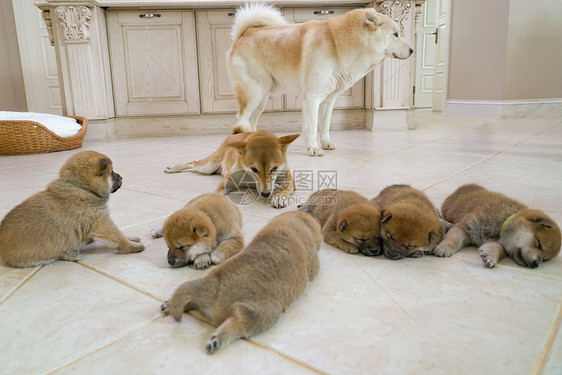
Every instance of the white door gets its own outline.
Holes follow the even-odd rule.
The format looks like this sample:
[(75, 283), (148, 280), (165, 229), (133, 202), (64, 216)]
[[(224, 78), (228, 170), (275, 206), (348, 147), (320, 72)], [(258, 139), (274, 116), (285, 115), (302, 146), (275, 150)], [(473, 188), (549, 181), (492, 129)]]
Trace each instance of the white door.
[(422, 18), (418, 27), (416, 50), (416, 76), (414, 100), (414, 104), (416, 108), (431, 108), (432, 106), (434, 65), (435, 61), (436, 33), (436, 21), (437, 15), (436, 4), (438, 0), (427, 0), (423, 6)]
[(41, 113), (62, 114), (62, 106), (56, 60), (55, 49), (50, 43), (48, 33), (40, 9), (34, 5), (34, 0), (12, 0), (20, 53), (28, 111)]
[(438, 111), (443, 111), (445, 106), (447, 79), (448, 56), (449, 54), (449, 32), (448, 21), (450, 5), (450, 0), (436, 0), (437, 20), (437, 42), (435, 52), (435, 63), (433, 79), (433, 83), (434, 87), (433, 91), (432, 106), (433, 110)]

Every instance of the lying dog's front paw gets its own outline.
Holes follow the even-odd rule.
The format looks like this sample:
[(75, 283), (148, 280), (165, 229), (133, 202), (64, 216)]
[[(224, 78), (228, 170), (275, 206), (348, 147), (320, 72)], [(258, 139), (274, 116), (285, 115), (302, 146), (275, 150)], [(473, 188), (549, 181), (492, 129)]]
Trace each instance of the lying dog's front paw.
[(163, 312), (166, 316), (167, 315), (169, 314), (169, 310), (168, 301), (166, 301), (161, 305), (160, 309), (161, 307), (162, 314)]
[(218, 251), (215, 251), (211, 253), (210, 258), (212, 263), (214, 264), (218, 264), (222, 263), (225, 259), (225, 255), (222, 253)]
[(271, 206), (278, 209), (287, 207), (288, 203), (288, 197), (284, 195), (274, 195), (268, 201)]
[(137, 242), (141, 242), (141, 239), (139, 237), (135, 236), (127, 236), (127, 237), (130, 241)]
[(157, 229), (153, 229), (150, 233), (153, 238), (161, 238), (163, 236), (163, 232), (162, 232), (161, 228), (155, 228)]
[(335, 144), (333, 142), (329, 141), (323, 141), (321, 142), (322, 146), (322, 149), (325, 150), (335, 150), (336, 148)]
[(177, 167), (179, 166), (169, 166), (163, 171), (166, 173), (177, 173), (181, 171), (182, 170)]
[(409, 257), (414, 258), (419, 258), (423, 257), (424, 253), (422, 252), (424, 251), (416, 250), (411, 253), (410, 253)]
[(480, 255), (485, 266), (485, 267), (489, 268), (493, 268), (497, 265), (497, 261), (493, 255), (483, 251), (481, 251)]
[(194, 264), (195, 268), (199, 269), (203, 269), (208, 268), (211, 264), (211, 259), (209, 255), (210, 254), (201, 254), (203, 255), (199, 255), (194, 261)]
[(213, 335), (207, 342), (205, 348), (208, 354), (212, 354), (217, 351), (220, 347), (221, 343), (219, 338), (215, 335)]
[(310, 156), (322, 156), (323, 154), (323, 150), (317, 147), (308, 147), (307, 150), (307, 154)]
[(440, 257), (450, 257), (453, 253), (454, 251), (444, 244), (438, 244), (433, 251), (433, 254)]

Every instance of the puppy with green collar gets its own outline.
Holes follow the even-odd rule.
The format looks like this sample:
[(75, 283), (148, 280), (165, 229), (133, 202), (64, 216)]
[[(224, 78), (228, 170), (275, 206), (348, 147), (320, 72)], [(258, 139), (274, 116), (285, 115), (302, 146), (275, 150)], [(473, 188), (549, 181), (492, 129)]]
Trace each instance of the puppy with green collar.
[(502, 194), (490, 191), (476, 184), (468, 184), (460, 187), (444, 201), (441, 209), (444, 219), (454, 224), (444, 239), (434, 250), (435, 255), (445, 257), (450, 256), (465, 246), (473, 244), (479, 246), (480, 254), (485, 266), (489, 268), (495, 267), (500, 259), (510, 255), (519, 266), (536, 268), (543, 262), (551, 259), (558, 255), (561, 245), (561, 232), (556, 222), (540, 210), (530, 209), (521, 203)]

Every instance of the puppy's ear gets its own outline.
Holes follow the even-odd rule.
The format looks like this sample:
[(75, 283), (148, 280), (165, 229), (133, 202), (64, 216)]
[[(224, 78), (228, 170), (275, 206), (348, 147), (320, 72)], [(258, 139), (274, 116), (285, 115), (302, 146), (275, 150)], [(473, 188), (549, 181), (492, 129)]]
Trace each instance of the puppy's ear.
[(367, 11), (365, 15), (365, 18), (364, 23), (372, 30), (376, 29), (376, 28), (382, 24), (382, 20), (379, 14), (373, 11)]
[(294, 135), (290, 135), (284, 136), (279, 138), (279, 142), (282, 147), (283, 150), (285, 151), (290, 144), (301, 135), (299, 134), (292, 134)]
[(105, 171), (112, 163), (112, 161), (108, 158), (101, 158), (99, 162), (99, 170), (100, 176), (102, 173), (103, 175)]
[(193, 228), (193, 231), (200, 237), (206, 237), (208, 234), (208, 229), (205, 227), (199, 226), (197, 226)]
[(234, 142), (227, 144), (227, 146), (232, 147), (236, 149), (240, 155), (244, 155), (246, 150), (246, 147), (247, 143), (243, 141), (238, 141), (240, 142)]
[(438, 237), (436, 233), (432, 231), (431, 230), (428, 234), (428, 239), (429, 243), (433, 243), (437, 241), (438, 239)]
[(547, 228), (552, 228), (553, 226), (553, 221), (547, 218), (536, 217), (534, 218), (529, 218), (529, 221), (535, 225), (540, 226)]
[(390, 213), (384, 213), (384, 211), (382, 216), (381, 223), (382, 224), (386, 223), (392, 218), (392, 214)]
[(340, 232), (342, 232), (346, 230), (348, 226), (348, 224), (346, 220), (343, 220), (339, 222), (337, 227)]

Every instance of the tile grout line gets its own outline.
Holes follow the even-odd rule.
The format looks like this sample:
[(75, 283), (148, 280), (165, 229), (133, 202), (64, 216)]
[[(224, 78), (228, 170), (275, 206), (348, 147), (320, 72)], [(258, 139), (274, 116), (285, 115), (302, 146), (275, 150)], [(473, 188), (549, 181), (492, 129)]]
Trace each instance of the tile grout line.
[(562, 302), (559, 306), (559, 310), (554, 324), (549, 336), (547, 340), (543, 351), (539, 359), (539, 360), (534, 369), (533, 374), (542, 374), (546, 363), (548, 359), (548, 355), (551, 349), (557, 333), (561, 328), (560, 324), (562, 319)]
[[(276, 354), (281, 357), (300, 366), (310, 370), (318, 374), (324, 374), (324, 373), (308, 365), (283, 353), (279, 352), (274, 349), (262, 345), (250, 339), (242, 339), (256, 346), (269, 351)], [(154, 296), (147, 292), (140, 289), (121, 280), (117, 279), (110, 275), (97, 269), (87, 265), (81, 262), (76, 262), (80, 265), (104, 276), (149, 297), (153, 298), (162, 303), (164, 301), (158, 297)], [(210, 325), (216, 327), (215, 325), (208, 321), (198, 316), (192, 314), (186, 313), (189, 315), (198, 320), (202, 322)], [(53, 371), (57, 370), (62, 367), (68, 365), (68, 363), (64, 365), (49, 372), (49, 375)], [(161, 317), (154, 320), (154, 321), (166, 317), (165, 315)], [(95, 351), (104, 347), (112, 343), (110, 343), (95, 350)], [(80, 357), (81, 358), (87, 355), (86, 353), (84, 356)]]
[(5, 302), (11, 297), (29, 281), (45, 266), (40, 266), (29, 275), (21, 282), (10, 292), (4, 297), (0, 300), (0, 305), (1, 305)]
[(164, 318), (164, 316), (161, 316), (142, 325), (128, 332), (123, 335), (108, 342), (92, 350), (82, 354), (77, 357), (58, 366), (46, 372), (45, 375), (52, 374), (74, 363), (79, 361), (84, 358), (101, 350), (119, 341), (150, 326), (160, 320)]
[(441, 183), (462, 173), (470, 169), (491, 159), (503, 153), (524, 143), (537, 136), (562, 124), (561, 122), (541, 131), (530, 136), (525, 139), (518, 142), (502, 150), (471, 165), (462, 169), (459, 171), (450, 175), (431, 185), (420, 190), (425, 191)]

